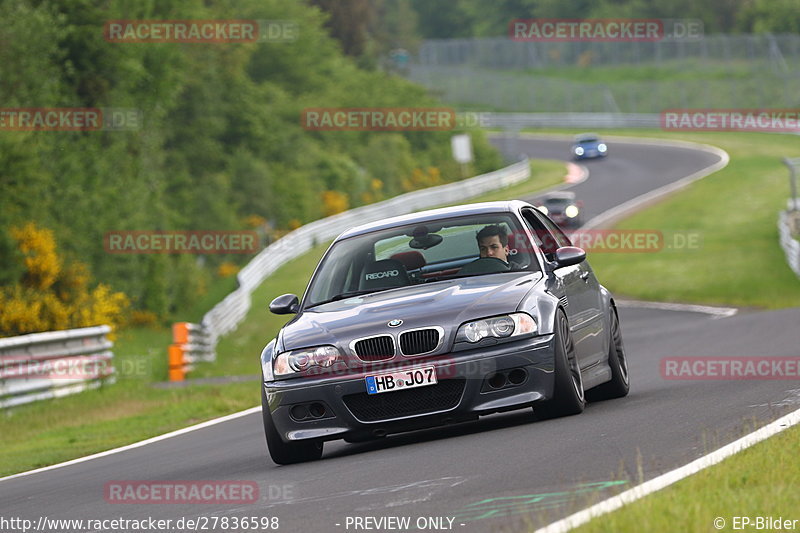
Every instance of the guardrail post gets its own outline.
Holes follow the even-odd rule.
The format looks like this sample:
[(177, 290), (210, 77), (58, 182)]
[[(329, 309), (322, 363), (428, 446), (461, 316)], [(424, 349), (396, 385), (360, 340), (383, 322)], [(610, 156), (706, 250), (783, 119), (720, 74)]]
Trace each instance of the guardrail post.
[(790, 178), (791, 202), (790, 211), (795, 211), (800, 210), (798, 206), (797, 189), (797, 166), (800, 166), (800, 158), (796, 158), (792, 159), (788, 158), (784, 158), (783, 161), (789, 168), (790, 172)]
[(183, 349), (180, 344), (171, 344), (168, 349), (169, 375), (169, 381), (173, 382), (184, 381), (185, 377)]
[(203, 361), (209, 362), (215, 360), (215, 341), (206, 327), (200, 324), (195, 324), (187, 322), (174, 323), (172, 328), (173, 334), (173, 344), (168, 348), (169, 376), (169, 381), (184, 381), (186, 373), (193, 369), (192, 363)]

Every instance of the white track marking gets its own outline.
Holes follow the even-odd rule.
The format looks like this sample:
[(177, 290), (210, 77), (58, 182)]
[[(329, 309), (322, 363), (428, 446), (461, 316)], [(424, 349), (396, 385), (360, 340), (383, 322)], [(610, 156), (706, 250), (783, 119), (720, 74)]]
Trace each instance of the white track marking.
[(708, 306), (702, 305), (675, 303), (657, 302), (630, 300), (615, 300), (620, 307), (647, 308), (672, 311), (691, 312), (701, 313), (713, 315), (716, 318), (722, 318), (732, 316), (738, 313), (738, 308)]
[(633, 488), (598, 503), (586, 509), (570, 515), (543, 528), (538, 529), (535, 533), (563, 533), (588, 522), (592, 519), (614, 511), (647, 495), (651, 494), (717, 463), (800, 422), (800, 409), (789, 414), (717, 450), (683, 466), (652, 479)]
[(61, 463), (28, 471), (0, 478), (0, 482), (16, 478), (30, 475), (84, 462), (119, 453), (188, 433), (255, 413), (261, 412), (261, 406), (252, 408), (201, 423), (134, 443)]

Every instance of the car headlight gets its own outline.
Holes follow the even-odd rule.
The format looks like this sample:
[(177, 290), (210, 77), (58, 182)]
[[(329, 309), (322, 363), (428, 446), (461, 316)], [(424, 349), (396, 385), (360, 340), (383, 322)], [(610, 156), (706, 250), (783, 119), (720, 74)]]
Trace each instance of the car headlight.
[(278, 355), (274, 362), (273, 368), (275, 376), (280, 376), (303, 372), (313, 367), (327, 368), (332, 366), (337, 362), (343, 360), (340, 351), (333, 346), (326, 345), (284, 352)]
[(565, 213), (567, 217), (571, 218), (575, 218), (579, 214), (579, 210), (577, 206), (575, 205), (570, 205), (565, 209)]
[(544, 214), (547, 215), (549, 212), (547, 208), (547, 207), (542, 205), (538, 207), (539, 211)]
[(579, 146), (574, 149), (574, 153), (579, 156), (584, 154), (584, 149), (581, 147)]
[(514, 313), (507, 315), (494, 317), (468, 322), (462, 325), (457, 333), (456, 342), (463, 342), (476, 343), (487, 337), (503, 338), (519, 336), (536, 332), (536, 323), (534, 319), (526, 313)]
[(607, 148), (607, 147), (604, 143), (600, 143), (599, 145), (598, 143), (597, 150), (600, 152), (606, 152)]

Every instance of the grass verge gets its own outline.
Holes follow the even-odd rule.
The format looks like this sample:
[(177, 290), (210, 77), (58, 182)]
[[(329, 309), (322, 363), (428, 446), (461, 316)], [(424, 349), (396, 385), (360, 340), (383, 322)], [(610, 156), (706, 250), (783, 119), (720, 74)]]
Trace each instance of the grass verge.
[[(116, 366), (120, 377), (117, 384), (62, 398), (34, 403), (0, 411), (0, 477), (61, 462), (131, 443), (257, 405), (259, 400), (258, 385), (254, 383), (235, 383), (216, 385), (192, 385), (176, 389), (157, 389), (151, 383), (165, 380), (167, 367), (166, 350), (171, 341), (171, 332), (165, 328), (132, 328), (119, 333), (114, 349)], [(190, 378), (259, 374), (258, 354), (288, 318), (270, 314), (267, 308), (270, 299), (287, 292), (302, 293), (313, 269), (328, 245), (320, 245), (285, 265), (268, 278), (252, 295), (253, 305), (245, 320), (234, 333), (223, 338), (217, 348), (217, 363), (200, 365)], [(531, 163), (532, 178), (523, 183), (475, 198), (471, 202), (519, 198), (560, 183), (565, 173), (564, 163), (534, 159)]]
[(597, 518), (573, 531), (580, 533), (622, 532), (626, 531), (669, 532), (679, 531), (689, 533), (715, 531), (715, 520), (723, 519), (720, 530), (769, 531), (779, 530), (768, 527), (757, 528), (754, 522), (747, 526), (735, 528), (734, 517), (748, 517), (753, 521), (758, 517), (797, 519), (793, 527), (780, 529), (792, 531), (800, 529), (800, 515), (797, 511), (797, 487), (800, 483), (800, 464), (796, 459), (796, 451), (800, 445), (800, 427), (795, 426), (753, 446), (707, 469), (612, 513)]

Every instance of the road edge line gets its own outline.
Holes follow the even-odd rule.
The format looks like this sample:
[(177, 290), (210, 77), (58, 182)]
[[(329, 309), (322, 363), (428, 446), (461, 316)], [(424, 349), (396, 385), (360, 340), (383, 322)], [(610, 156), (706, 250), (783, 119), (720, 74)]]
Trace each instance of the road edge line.
[(130, 444), (53, 465), (48, 466), (15, 474), (0, 478), (0, 482), (68, 466), (104, 457), (140, 447), (211, 426), (261, 411), (261, 406), (257, 406), (187, 427)]
[(738, 313), (739, 309), (731, 307), (713, 306), (694, 304), (633, 300), (615, 299), (616, 303), (621, 307), (644, 308), (672, 311), (678, 311), (693, 312), (707, 314), (720, 318), (732, 316)]
[(648, 495), (656, 492), (722, 461), (772, 436), (800, 423), (800, 408), (747, 435), (685, 465), (636, 486), (615, 496), (609, 498), (537, 530), (533, 533), (563, 533), (587, 523), (593, 519), (617, 510)]

